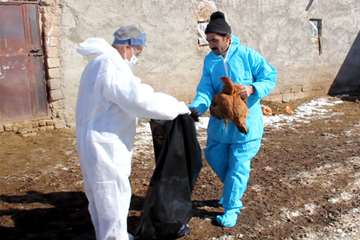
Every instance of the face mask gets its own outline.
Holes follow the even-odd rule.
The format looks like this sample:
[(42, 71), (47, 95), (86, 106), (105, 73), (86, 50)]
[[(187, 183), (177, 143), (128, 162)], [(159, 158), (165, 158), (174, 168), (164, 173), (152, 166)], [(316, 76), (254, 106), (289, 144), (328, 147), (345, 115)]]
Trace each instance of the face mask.
[(131, 56), (130, 60), (126, 59), (124, 60), (130, 65), (136, 65), (136, 64), (138, 60), (134, 53), (133, 47), (132, 49), (131, 47), (132, 54), (132, 58)]
[(133, 65), (136, 65), (138, 60), (136, 56), (134, 55), (133, 54), (129, 62), (129, 63)]

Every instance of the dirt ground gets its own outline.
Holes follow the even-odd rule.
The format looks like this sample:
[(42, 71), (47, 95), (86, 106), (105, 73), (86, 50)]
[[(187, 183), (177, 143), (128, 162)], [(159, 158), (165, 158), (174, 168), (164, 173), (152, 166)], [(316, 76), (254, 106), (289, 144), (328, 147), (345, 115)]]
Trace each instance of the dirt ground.
[[(216, 204), (221, 193), (222, 185), (205, 161), (193, 193), (193, 217), (190, 222), (191, 234), (183, 240), (252, 239), (266, 240), (275, 239), (302, 240), (307, 239), (360, 239), (360, 102), (344, 102), (326, 107), (327, 113), (321, 118), (308, 118), (303, 121), (289, 121), (279, 127), (267, 126), (261, 151), (253, 161), (251, 177), (248, 190), (244, 197), (245, 207), (242, 211), (237, 226), (231, 230), (212, 225), (213, 217), (222, 212), (222, 208)], [(39, 239), (94, 239), (94, 233), (87, 210), (87, 201), (83, 192), (78, 157), (75, 149), (76, 143), (73, 130), (68, 129), (40, 133), (36, 136), (24, 137), (18, 135), (4, 134), (0, 136), (0, 240)], [(151, 140), (139, 134), (136, 139), (131, 180), (133, 194), (129, 219), (129, 231), (134, 231), (139, 221), (143, 201), (154, 166)], [(285, 104), (270, 104), (276, 114), (284, 113)], [(206, 137), (204, 128), (198, 131), (200, 144), (204, 147)], [(301, 102), (288, 103), (294, 110)]]

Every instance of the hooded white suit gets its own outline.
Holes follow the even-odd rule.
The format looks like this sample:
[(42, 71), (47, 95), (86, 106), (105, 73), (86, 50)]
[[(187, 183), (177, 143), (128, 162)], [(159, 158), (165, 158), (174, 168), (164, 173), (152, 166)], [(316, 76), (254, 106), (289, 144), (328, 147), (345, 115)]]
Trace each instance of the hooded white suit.
[(97, 38), (91, 38), (80, 44), (78, 52), (84, 56), (90, 56), (94, 59), (88, 63), (83, 73), (80, 84), (76, 113), (76, 126), (78, 150), (80, 158), (81, 168), (84, 180), (84, 189), (89, 202), (89, 210), (98, 240), (128, 240), (127, 225), (127, 218), (131, 195), (131, 190), (128, 178), (131, 171), (131, 161), (133, 142), (135, 134), (137, 117), (142, 117), (168, 120), (173, 119), (180, 114), (189, 113), (187, 106), (183, 103), (168, 95), (154, 92), (150, 85), (142, 84), (139, 78), (134, 76), (129, 66), (115, 49), (103, 39)]

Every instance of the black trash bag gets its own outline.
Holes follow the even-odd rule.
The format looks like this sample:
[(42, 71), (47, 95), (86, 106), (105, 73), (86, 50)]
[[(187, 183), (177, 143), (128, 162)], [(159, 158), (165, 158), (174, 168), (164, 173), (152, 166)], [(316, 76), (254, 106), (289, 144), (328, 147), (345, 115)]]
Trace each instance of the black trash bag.
[(191, 197), (192, 188), (194, 184), (202, 166), (201, 159), (201, 151), (200, 146), (196, 138), (196, 132), (194, 122), (189, 115), (180, 115), (175, 120), (171, 121), (152, 120), (150, 122), (154, 144), (154, 148), (156, 165), (145, 200), (140, 223), (136, 231), (136, 239), (152, 240), (157, 239), (166, 240), (171, 239), (175, 239), (186, 233), (185, 227), (191, 217), (192, 206)]

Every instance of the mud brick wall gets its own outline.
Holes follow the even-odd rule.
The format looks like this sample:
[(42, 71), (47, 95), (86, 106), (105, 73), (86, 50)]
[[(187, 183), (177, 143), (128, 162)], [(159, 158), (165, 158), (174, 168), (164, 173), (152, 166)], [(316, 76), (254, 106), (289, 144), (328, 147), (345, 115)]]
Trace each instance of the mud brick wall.
[[(123, 24), (139, 24), (148, 34), (148, 44), (140, 59), (139, 64), (135, 69), (136, 74), (146, 83), (150, 84), (157, 90), (168, 93), (188, 102), (193, 98), (196, 86), (201, 75), (203, 59), (209, 50), (206, 46), (202, 47), (198, 46), (198, 24), (206, 19), (210, 12), (217, 9), (225, 12), (234, 34), (238, 36), (241, 42), (259, 51), (277, 68), (279, 75), (277, 87), (268, 99), (276, 101), (288, 101), (309, 96), (326, 94), (337, 74), (355, 40), (360, 28), (360, 0), (337, 1), (339, 0), (315, 1), (309, 6), (310, 0), (299, 1), (295, 0), (187, 0), (183, 1), (171, 0), (74, 1), (70, 0), (62, 0), (63, 12), (61, 26), (63, 34), (61, 55), (64, 71), (62, 76), (64, 80), (65, 110), (68, 121), (73, 123), (76, 98), (81, 73), (87, 61), (76, 53), (76, 46), (88, 37), (102, 37), (111, 43), (113, 31)], [(318, 19), (322, 21), (321, 41), (322, 49), (320, 54), (318, 39), (309, 19)]]
[(46, 67), (47, 79), (48, 97), (50, 106), (51, 114), (51, 118), (61, 120), (65, 120), (64, 109), (64, 102), (63, 85), (61, 76), (62, 72), (62, 68), (60, 54), (60, 46), (61, 30), (60, 26), (61, 22), (61, 17), (62, 9), (60, 4), (60, 0), (44, 0), (40, 2), (41, 7), (40, 8), (41, 19), (42, 25), (43, 43), (45, 50), (45, 63)]

